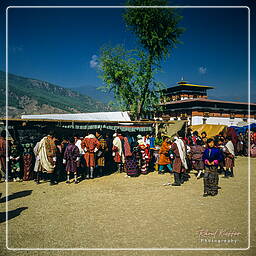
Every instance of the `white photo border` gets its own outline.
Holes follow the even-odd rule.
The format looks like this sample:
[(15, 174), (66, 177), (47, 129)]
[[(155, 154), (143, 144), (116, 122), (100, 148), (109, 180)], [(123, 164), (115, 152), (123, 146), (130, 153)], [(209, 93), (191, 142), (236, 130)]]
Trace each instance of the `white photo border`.
[[(251, 37), (250, 36), (251, 31), (250, 24), (250, 7), (246, 6), (8, 6), (5, 11), (6, 11), (6, 34), (5, 32), (6, 40), (5, 48), (6, 54), (6, 117), (6, 132), (8, 129), (8, 10), (16, 8), (40, 8), (44, 9), (51, 8), (69, 8), (73, 9), (77, 8), (98, 9), (107, 8), (105, 9), (130, 8), (164, 8), (185, 9), (192, 8), (190, 9), (201, 8), (222, 8), (226, 9), (230, 8), (247, 9), (248, 11), (248, 122), (247, 120), (248, 126), (251, 122), (250, 99), (250, 92), (251, 94), (250, 85), (251, 71), (250, 41)], [(6, 247), (8, 250), (15, 251), (202, 251), (206, 250), (211, 251), (217, 250), (230, 251), (240, 251), (249, 250), (251, 245), (250, 243), (251, 237), (251, 201), (250, 188), (251, 184), (250, 180), (251, 174), (251, 161), (248, 155), (248, 246), (245, 248), (10, 248), (8, 245), (8, 180), (6, 183)], [(6, 160), (8, 160), (8, 147), (6, 147)], [(250, 146), (250, 136), (248, 139), (248, 150)], [(250, 125), (248, 130), (250, 133)], [(8, 169), (7, 174), (8, 176)]]

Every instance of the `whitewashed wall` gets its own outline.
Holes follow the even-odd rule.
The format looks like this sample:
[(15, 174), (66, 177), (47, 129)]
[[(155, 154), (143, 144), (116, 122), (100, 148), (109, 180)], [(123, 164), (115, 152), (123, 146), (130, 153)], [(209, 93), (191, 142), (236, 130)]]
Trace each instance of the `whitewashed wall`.
[[(234, 118), (234, 119), (222, 117), (208, 117), (207, 119), (206, 117), (206, 122), (204, 123), (209, 124), (224, 125), (231, 126), (235, 126), (239, 123), (245, 121), (241, 118)], [(196, 125), (203, 124), (203, 121), (204, 117), (200, 116), (193, 116), (192, 119), (192, 125)], [(256, 122), (256, 119), (251, 119), (251, 122)]]

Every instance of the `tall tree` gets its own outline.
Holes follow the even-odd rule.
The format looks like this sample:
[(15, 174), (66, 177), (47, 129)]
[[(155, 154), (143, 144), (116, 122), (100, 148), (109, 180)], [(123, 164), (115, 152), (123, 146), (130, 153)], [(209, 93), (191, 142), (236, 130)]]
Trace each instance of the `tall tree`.
[(109, 47), (105, 47), (101, 49), (100, 64), (101, 76), (105, 84), (105, 89), (114, 91), (115, 97), (123, 108), (130, 111), (136, 119), (140, 119), (143, 113), (149, 110), (153, 110), (158, 102), (159, 98), (159, 91), (161, 84), (155, 81), (154, 74), (159, 70), (161, 61), (166, 59), (170, 54), (172, 49), (179, 43), (178, 38), (184, 30), (177, 26), (181, 18), (173, 8), (166, 8), (167, 4), (167, 0), (128, 0), (128, 7), (124, 14), (124, 19), (128, 28), (135, 34), (141, 47), (137, 50), (128, 51), (120, 46), (113, 48)]
[(145, 85), (149, 81), (147, 69), (148, 69), (148, 60), (147, 56), (143, 51), (135, 50), (125, 50), (123, 46), (117, 46), (113, 48), (107, 46), (102, 48), (101, 47), (100, 60), (100, 76), (105, 84), (101, 89), (114, 92), (114, 96), (122, 110), (129, 110), (134, 118), (136, 120), (140, 119), (142, 112), (140, 107), (143, 99), (145, 99), (143, 107), (144, 114), (147, 111), (153, 111), (159, 100), (159, 93), (163, 86), (160, 82), (156, 82), (153, 78), (153, 74), (151, 74), (150, 85), (145, 94)]

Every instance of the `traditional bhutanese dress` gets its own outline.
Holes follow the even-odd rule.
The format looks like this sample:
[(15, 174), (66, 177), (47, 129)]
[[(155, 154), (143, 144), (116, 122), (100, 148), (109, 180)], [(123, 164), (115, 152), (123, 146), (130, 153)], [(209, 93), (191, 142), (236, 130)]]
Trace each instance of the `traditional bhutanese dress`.
[(184, 142), (180, 139), (178, 139), (172, 144), (171, 148), (174, 153), (175, 157), (173, 163), (173, 172), (174, 172), (178, 173), (185, 172), (186, 169), (188, 169), (186, 157), (186, 146)]
[(80, 154), (79, 149), (76, 145), (72, 144), (69, 144), (66, 149), (64, 153), (64, 158), (66, 161), (66, 172), (77, 172), (77, 162), (79, 158)]
[(162, 145), (159, 151), (159, 155), (160, 155), (158, 163), (160, 165), (166, 165), (171, 164), (171, 161), (169, 152), (171, 147), (170, 146), (169, 144), (164, 141), (162, 144)]
[(21, 155), (22, 157), (22, 152), (21, 148), (17, 145), (12, 145), (10, 151), (10, 163), (11, 171), (13, 174), (18, 173), (19, 173), (21, 169), (20, 165)]
[(127, 175), (133, 177), (138, 176), (138, 169), (137, 162), (135, 154), (134, 155), (131, 151), (131, 148), (127, 137), (124, 137), (124, 145), (125, 163), (125, 167)]
[(97, 138), (100, 144), (99, 150), (98, 150), (96, 154), (97, 160), (97, 165), (100, 167), (104, 167), (105, 165), (105, 153), (108, 149), (106, 140), (102, 137), (104, 136), (100, 136)]
[(39, 143), (41, 142), (37, 142), (36, 145), (33, 150), (34, 151), (35, 159), (34, 172), (47, 172), (42, 166), (40, 160), (39, 153), (38, 148), (39, 150)]
[(148, 173), (149, 159), (149, 149), (146, 147), (141, 146), (143, 145), (138, 146), (140, 147), (141, 155), (141, 174), (146, 174)]
[(240, 155), (242, 155), (244, 152), (244, 136), (242, 135), (238, 135), (237, 149), (237, 153)]
[(6, 141), (4, 137), (0, 136), (0, 170), (1, 178), (4, 178), (5, 177), (6, 169)]
[(53, 173), (54, 171), (56, 159), (56, 146), (53, 138), (46, 136), (40, 142), (38, 146), (38, 151), (40, 162), (40, 163), (42, 166), (47, 172), (48, 173)]
[(27, 143), (22, 147), (24, 148), (23, 157), (23, 169), (24, 173), (23, 176), (23, 180), (26, 181), (33, 179), (33, 172), (34, 160), (33, 147), (34, 147), (33, 143)]
[(224, 159), (225, 167), (226, 169), (230, 169), (234, 167), (234, 159), (235, 157), (234, 146), (232, 142), (233, 141), (230, 141), (225, 145), (224, 150)]
[(138, 148), (140, 152), (140, 170), (141, 174), (145, 174), (144, 175), (148, 173), (148, 170), (150, 158), (149, 146), (148, 148), (146, 144), (145, 146), (145, 143), (142, 138), (141, 140), (138, 140)]
[(81, 146), (84, 150), (86, 148), (84, 156), (86, 163), (87, 167), (95, 167), (95, 151), (97, 151), (99, 149), (100, 145), (100, 143), (93, 134), (89, 134), (91, 135), (86, 136), (82, 142)]
[(210, 195), (214, 196), (218, 194), (218, 181), (219, 179), (217, 171), (218, 163), (222, 160), (222, 156), (219, 149), (217, 148), (208, 148), (204, 150), (203, 157), (202, 156), (205, 165), (204, 184), (204, 193)]
[(196, 146), (191, 146), (191, 149), (190, 154), (191, 152), (192, 168), (195, 170), (203, 170), (204, 168), (204, 163), (202, 159), (203, 153), (205, 149), (204, 147), (199, 145), (194, 145)]
[(113, 142), (113, 146), (112, 148), (114, 160), (117, 163), (125, 163), (125, 160), (124, 151), (121, 138), (118, 136), (114, 138)]

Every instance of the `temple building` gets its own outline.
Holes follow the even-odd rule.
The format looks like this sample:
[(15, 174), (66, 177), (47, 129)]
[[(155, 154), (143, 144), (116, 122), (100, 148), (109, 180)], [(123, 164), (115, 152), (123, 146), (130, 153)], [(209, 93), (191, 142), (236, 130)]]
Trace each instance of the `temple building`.
[(256, 122), (256, 103), (250, 103), (250, 115), (249, 112), (249, 102), (240, 102), (216, 100), (208, 99), (207, 92), (209, 90), (214, 89), (214, 87), (208, 86), (191, 84), (183, 81), (177, 83), (178, 85), (162, 90), (163, 94), (160, 105), (162, 106), (162, 110), (158, 112), (155, 118), (162, 120), (187, 120), (189, 125), (208, 124), (218, 124), (230, 126), (239, 125), (239, 123)]

